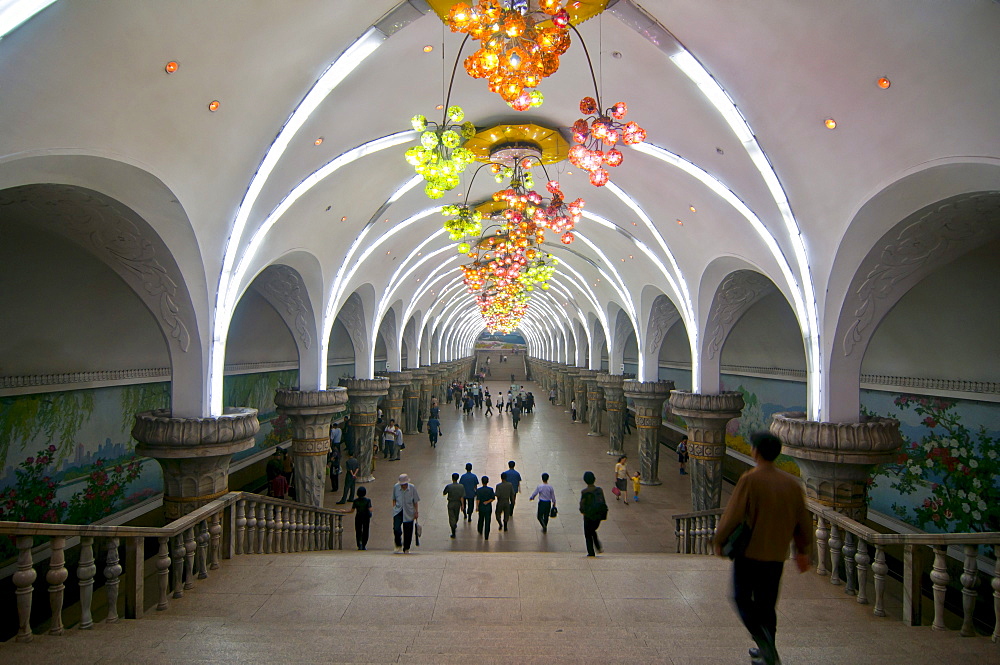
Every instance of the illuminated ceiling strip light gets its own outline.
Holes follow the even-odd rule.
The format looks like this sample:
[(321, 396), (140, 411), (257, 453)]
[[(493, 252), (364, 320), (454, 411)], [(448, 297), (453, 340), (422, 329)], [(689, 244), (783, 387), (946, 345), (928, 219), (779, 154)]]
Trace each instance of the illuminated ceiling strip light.
[[(213, 337), (210, 352), (210, 375), (209, 398), (211, 415), (216, 416), (223, 414), (222, 387), (224, 367), (225, 343), (232, 311), (226, 302), (232, 299), (232, 272), (237, 252), (252, 210), (264, 186), (297, 132), (329, 93), (383, 43), (385, 35), (372, 26), (327, 68), (284, 123), (253, 176), (238, 209), (229, 235), (226, 240), (215, 308)], [(325, 363), (321, 363), (321, 379), (325, 381)]]
[(598, 270), (601, 275), (617, 292), (627, 307), (627, 312), (633, 320), (634, 325), (638, 326), (636, 309), (630, 293), (627, 288), (620, 274), (605, 254), (599, 247), (583, 234), (577, 230), (574, 230), (576, 237), (589, 246), (598, 255), (614, 276), (612, 280), (599, 265)]
[(607, 336), (608, 332), (608, 322), (602, 307), (598, 303), (596, 296), (583, 276), (567, 262), (559, 262), (563, 266), (578, 280), (574, 285), (579, 288), (590, 302)]
[(40, 12), (56, 1), (54, 0), (6, 0), (6, 2), (0, 2), (0, 40), (28, 21)]
[[(454, 272), (460, 272), (457, 267), (439, 274), (431, 280), (427, 280), (415, 293), (405, 311), (404, 319), (409, 320), (420, 301), (431, 287), (439, 281), (445, 278), (450, 274)], [(453, 284), (461, 281), (461, 276), (457, 276), (450, 282), (445, 285), (441, 292), (447, 289)], [(433, 310), (435, 303), (432, 303), (427, 311), (427, 315)], [(439, 271), (448, 263), (444, 262), (438, 268)]]
[[(770, 163), (746, 120), (733, 100), (716, 80), (690, 52), (682, 50), (669, 57), (671, 61), (694, 82), (721, 114), (742, 144), (765, 182), (780, 213), (802, 277), (801, 285), (807, 316), (803, 319), (806, 324), (805, 335), (813, 361), (810, 373), (813, 380), (806, 382), (810, 387), (811, 396), (809, 409), (811, 418), (822, 419), (821, 406), (823, 371), (819, 334), (819, 328), (815, 289), (808, 260), (804, 239), (790, 206), (787, 196), (773, 167)], [(790, 288), (796, 288), (790, 283)]]
[(376, 320), (380, 321), (388, 310), (393, 296), (404, 281), (410, 276), (422, 265), (443, 252), (449, 251), (453, 252), (458, 243), (451, 243), (427, 254), (408, 268), (405, 264), (439, 235), (447, 233), (443, 228), (431, 234), (419, 245), (412, 250), (394, 272), (390, 278), (383, 296), (376, 309)]

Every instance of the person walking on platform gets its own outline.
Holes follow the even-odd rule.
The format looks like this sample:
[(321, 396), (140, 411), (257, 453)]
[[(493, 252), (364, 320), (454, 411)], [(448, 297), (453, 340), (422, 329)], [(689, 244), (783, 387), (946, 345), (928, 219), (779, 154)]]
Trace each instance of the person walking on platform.
[(492, 398), (488, 390), (485, 394), (485, 405), (486, 407), (484, 416), (493, 416), (493, 408), (492, 410), (493, 405)]
[(459, 481), (459, 473), (452, 473), (452, 482), (444, 488), (443, 495), (447, 497), (447, 507), (449, 523), (451, 530), (451, 539), (456, 538), (456, 529), (460, 513), (462, 511), (465, 500), (465, 487)]
[(628, 457), (622, 454), (619, 458), (615, 466), (615, 486), (616, 492), (614, 492), (617, 500), (624, 498), (625, 506), (629, 505), (628, 498), (628, 484), (630, 476), (627, 465)]
[(463, 516), (471, 523), (475, 507), (476, 491), (479, 484), (479, 479), (472, 471), (473, 466), (470, 462), (465, 465), (466, 473), (462, 475), (459, 481), (465, 489), (465, 504), (463, 510)]
[(431, 448), (436, 448), (436, 444), (441, 433), (440, 420), (436, 417), (431, 417), (426, 424)]
[(515, 462), (512, 460), (508, 461), (507, 479), (513, 486), (514, 493), (511, 499), (511, 515), (516, 504), (516, 497), (520, 490), (520, 485), (522, 481), (522, 478), (519, 472), (515, 470)]
[(357, 498), (352, 501), (352, 511), (355, 512), (355, 521), (356, 541), (358, 550), (366, 550), (367, 543), (369, 539), (370, 531), (370, 523), (373, 511), (371, 500), (366, 497), (367, 491), (363, 486), (357, 489)]
[[(788, 556), (789, 543), (794, 541), (797, 567), (801, 574), (809, 569), (812, 523), (800, 482), (789, 474), (778, 469), (774, 463), (781, 451), (781, 439), (768, 432), (757, 432), (751, 436), (752, 455), (757, 466), (742, 475), (733, 491), (717, 529), (713, 543), (716, 554), (723, 555), (725, 544), (730, 546), (727, 555), (733, 559), (733, 592), (735, 604), (741, 619), (757, 646), (749, 652), (755, 665), (773, 665), (780, 662), (775, 645), (776, 619), (775, 607), (785, 560)], [(732, 537), (738, 529), (749, 534), (748, 538)]]
[(598, 553), (603, 553), (603, 549), (597, 534), (600, 523), (607, 518), (608, 508), (602, 488), (595, 486), (596, 477), (592, 472), (588, 471), (584, 473), (583, 479), (586, 484), (586, 488), (582, 490), (579, 509), (583, 517), (585, 541), (589, 557), (594, 557)]
[(554, 489), (548, 484), (549, 476), (548, 472), (541, 475), (542, 483), (537, 486), (529, 498), (529, 501), (533, 501), (537, 497), (539, 501), (537, 512), (537, 518), (542, 527), (542, 532), (546, 533), (552, 510), (556, 505)]
[(493, 508), (493, 503), (495, 500), (495, 494), (493, 489), (488, 486), (489, 480), (489, 476), (483, 476), (481, 480), (482, 484), (476, 491), (476, 499), (479, 516), (477, 530), (483, 536), (485, 540), (489, 540), (489, 533), (492, 520)]
[(419, 517), (418, 507), (419, 497), (416, 486), (409, 482), (408, 474), (400, 474), (398, 481), (394, 486), (392, 492), (393, 514), (393, 529), (395, 548), (395, 553), (409, 553), (414, 530), (414, 525)]
[(501, 473), (501, 482), (496, 485), (494, 492), (496, 500), (495, 505), (495, 514), (498, 524), (498, 530), (507, 531), (507, 526), (511, 513), (511, 502), (514, 494), (514, 490), (513, 486), (509, 480), (507, 472)]

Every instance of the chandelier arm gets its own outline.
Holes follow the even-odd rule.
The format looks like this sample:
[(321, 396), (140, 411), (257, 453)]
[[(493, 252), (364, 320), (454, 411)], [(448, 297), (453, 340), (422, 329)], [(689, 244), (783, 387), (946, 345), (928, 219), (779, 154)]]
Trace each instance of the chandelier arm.
[(604, 108), (600, 97), (600, 93), (597, 82), (596, 77), (590, 54), (584, 39), (576, 26), (571, 23), (570, 26), (576, 35), (584, 51), (594, 86), (598, 110), (599, 112)]
[(461, 59), (463, 49), (469, 39), (470, 35), (466, 33), (464, 38), (461, 43), (453, 68), (446, 97), (446, 100), (443, 109), (443, 115), (442, 126), (446, 125), (448, 109), (450, 104), (450, 99), (454, 83), (458, 65)]
[(491, 163), (483, 163), (477, 168), (470, 179), (467, 191), (465, 197), (464, 203), (467, 207), (469, 200), (471, 193), (471, 188), (477, 175), (484, 167), (491, 166)]

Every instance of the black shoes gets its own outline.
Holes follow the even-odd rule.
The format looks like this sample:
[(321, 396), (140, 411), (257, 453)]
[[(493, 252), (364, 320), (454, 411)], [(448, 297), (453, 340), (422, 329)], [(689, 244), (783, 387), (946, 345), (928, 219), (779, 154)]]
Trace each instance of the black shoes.
[(346, 501), (342, 500), (337, 502), (336, 501), (336, 505), (342, 505), (346, 504)]

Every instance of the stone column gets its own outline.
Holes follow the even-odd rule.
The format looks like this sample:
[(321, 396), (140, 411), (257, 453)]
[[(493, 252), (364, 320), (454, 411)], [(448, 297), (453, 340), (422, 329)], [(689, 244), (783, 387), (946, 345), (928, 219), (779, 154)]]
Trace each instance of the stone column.
[(717, 395), (707, 395), (674, 390), (669, 398), (672, 411), (685, 420), (688, 430), (688, 448), (690, 459), (689, 472), (691, 476), (692, 495), (692, 511), (699, 511), (721, 508), (723, 476), (723, 462), (726, 451), (726, 426), (731, 419), (740, 417), (745, 402), (739, 392), (724, 392)]
[(601, 373), (596, 376), (598, 382), (603, 391), (607, 414), (609, 439), (608, 455), (620, 455), (624, 453), (624, 436), (626, 404), (623, 389), (623, 376)]
[(404, 421), (404, 433), (408, 435), (417, 433), (417, 424), (420, 411), (420, 400), (421, 386), (425, 372), (423, 370), (417, 369), (406, 371), (411, 376), (411, 380), (404, 391), (405, 410)]
[(403, 415), (404, 395), (412, 380), (412, 376), (410, 372), (388, 372), (389, 386), (389, 393), (386, 400), (388, 414), (388, 418), (394, 420), (398, 426), (403, 427), (404, 416)]
[(894, 459), (903, 443), (897, 419), (872, 418), (860, 423), (836, 423), (809, 421), (803, 412), (786, 412), (774, 414), (770, 430), (782, 440), (784, 454), (794, 458), (799, 467), (808, 497), (857, 521), (864, 521), (867, 516), (867, 484), (874, 466)]
[(603, 388), (599, 385), (598, 380), (603, 373), (594, 371), (584, 379), (587, 387), (587, 415), (590, 427), (589, 436), (602, 436), (601, 426), (603, 411), (605, 407), (604, 393)]
[(566, 373), (569, 369), (564, 366), (558, 365), (554, 367), (554, 373), (555, 385), (557, 392), (557, 397), (556, 404), (559, 406), (563, 406), (568, 407), (569, 403), (566, 398)]
[[(580, 403), (576, 394), (577, 383), (579, 374), (578, 368), (574, 367), (568, 367), (565, 375), (566, 387), (566, 400), (565, 404), (567, 412), (571, 412), (572, 403), (576, 401), (577, 409), (577, 418), (580, 414)], [(574, 419), (572, 422), (580, 422)]]
[(659, 485), (658, 472), (659, 448), (658, 434), (662, 421), (662, 407), (674, 385), (671, 381), (645, 382), (629, 379), (623, 381), (624, 395), (634, 401), (636, 409), (636, 417), (641, 483), (645, 485)]
[(325, 491), (325, 477), (327, 456), (330, 451), (330, 425), (335, 418), (346, 411), (347, 391), (341, 387), (328, 390), (306, 391), (277, 389), (274, 399), (278, 413), (288, 416), (293, 428), (293, 437), (291, 450), (296, 482), (296, 498), (300, 503), (322, 508)]
[(252, 447), (260, 428), (256, 409), (229, 407), (222, 416), (199, 418), (173, 418), (169, 409), (154, 410), (136, 414), (131, 434), (138, 443), (135, 450), (138, 454), (156, 459), (161, 466), (164, 484), (164, 514), (169, 523), (228, 493), (229, 466), (232, 454)]
[(578, 368), (576, 376), (574, 380), (574, 389), (577, 405), (577, 422), (587, 422), (588, 398), (588, 379), (592, 380), (596, 372), (585, 368)]
[(421, 384), (420, 403), (419, 409), (420, 417), (426, 421), (428, 415), (432, 390), (432, 386), (434, 379), (434, 371), (432, 367), (423, 365), (420, 369), (422, 378)]
[(340, 385), (346, 388), (351, 407), (351, 425), (354, 430), (355, 456), (360, 465), (358, 475), (359, 482), (369, 482), (374, 480), (374, 449), (376, 434), (375, 430), (377, 421), (377, 405), (380, 397), (387, 395), (389, 390), (389, 379), (383, 377), (372, 379), (340, 378)]

